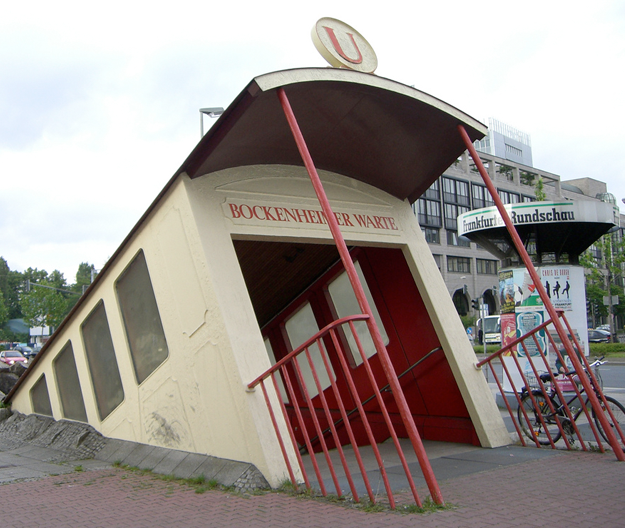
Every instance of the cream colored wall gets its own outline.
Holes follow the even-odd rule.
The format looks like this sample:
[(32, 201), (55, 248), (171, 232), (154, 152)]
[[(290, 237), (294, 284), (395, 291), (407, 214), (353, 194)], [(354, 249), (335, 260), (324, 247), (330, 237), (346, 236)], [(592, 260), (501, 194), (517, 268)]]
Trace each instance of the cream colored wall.
[[(83, 305), (35, 367), (36, 371), (13, 397), (13, 409), (27, 414), (32, 412), (30, 389), (45, 371), (54, 418), (63, 418), (51, 363), (69, 339), (72, 343), (89, 423), (105, 436), (254, 463), (274, 486), (279, 484), (287, 474), (285, 466), (274, 438), (267, 440), (270, 424), (267, 409), (251, 406), (239, 370), (241, 366), (234, 361), (221, 307), (214, 291), (214, 283), (206, 259), (219, 258), (219, 251), (212, 251), (207, 256), (201, 243), (186, 193), (185, 183), (181, 177), (127, 245)], [(114, 290), (114, 283), (140, 249), (144, 251), (169, 349), (169, 357), (138, 387)], [(124, 401), (103, 420), (99, 419), (80, 332), (80, 325), (98, 303), (103, 299), (125, 394)], [(259, 435), (269, 444), (268, 457), (259, 444)], [(217, 221), (217, 231), (223, 230), (223, 221)], [(263, 348), (263, 365), (269, 367)], [(236, 256), (230, 255), (235, 260), (228, 265), (237, 266)], [(249, 320), (253, 330), (257, 322)]]
[[(254, 463), (272, 485), (277, 485), (288, 475), (260, 389), (248, 392), (247, 384), (269, 368), (270, 364), (232, 242), (232, 238), (311, 241), (333, 243), (327, 225), (231, 218), (229, 204), (244, 203), (315, 210), (320, 209), (307, 174), (301, 167), (263, 166), (227, 170), (191, 180), (182, 174), (141, 225), (74, 316), (73, 323), (65, 327), (12, 400), (15, 411), (32, 413), (29, 391), (44, 371), (55, 419), (63, 419), (51, 361), (70, 339), (72, 343), (89, 423), (106, 436)], [(426, 303), (433, 316), (434, 324), (484, 445), (501, 445), (503, 424), (481, 373), (472, 368), (475, 358), (429, 250), (409, 205), (365, 184), (333, 173), (319, 172), (334, 210), (344, 215), (367, 214), (391, 219), (392, 229), (353, 225), (342, 228), (347, 244), (402, 247)], [(144, 252), (168, 344), (170, 357), (137, 387), (113, 284), (141, 248)], [(104, 302), (125, 394), (124, 400), (104, 421), (99, 419), (83, 347), (79, 326), (102, 298)]]

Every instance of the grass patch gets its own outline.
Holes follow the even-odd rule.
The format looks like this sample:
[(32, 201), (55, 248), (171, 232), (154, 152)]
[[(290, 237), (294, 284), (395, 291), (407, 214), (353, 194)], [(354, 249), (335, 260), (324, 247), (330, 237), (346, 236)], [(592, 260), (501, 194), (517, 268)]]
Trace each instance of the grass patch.
[(590, 351), (591, 356), (598, 356), (596, 357), (606, 356), (606, 358), (612, 357), (616, 358), (620, 358), (625, 357), (625, 343), (589, 343)]
[[(195, 489), (195, 493), (201, 494), (211, 490), (218, 490), (233, 493), (237, 493), (234, 486), (222, 486), (217, 480), (213, 479), (207, 481), (205, 475), (201, 475), (189, 478), (180, 478), (170, 474), (161, 474), (155, 473), (148, 469), (142, 469), (135, 466), (129, 466), (122, 463), (123, 462), (116, 461), (113, 466), (130, 472), (148, 475), (148, 474), (157, 479), (175, 484), (184, 485)], [(173, 489), (170, 487), (167, 492), (169, 494), (173, 493)], [(124, 479), (127, 478), (125, 475), (120, 478)]]
[(453, 506), (449, 504), (441, 505), (434, 502), (431, 497), (428, 496), (423, 502), (421, 508), (415, 504), (404, 506), (397, 507), (397, 511), (401, 513), (413, 514), (417, 513), (419, 514), (432, 513), (438, 511), (453, 509)]
[(83, 466), (82, 465), (78, 465), (74, 467), (74, 471), (77, 472), (83, 472), (84, 470)]
[(359, 509), (367, 513), (378, 513), (382, 512), (389, 511), (389, 508), (379, 503), (373, 503), (369, 501), (366, 502), (362, 501)]

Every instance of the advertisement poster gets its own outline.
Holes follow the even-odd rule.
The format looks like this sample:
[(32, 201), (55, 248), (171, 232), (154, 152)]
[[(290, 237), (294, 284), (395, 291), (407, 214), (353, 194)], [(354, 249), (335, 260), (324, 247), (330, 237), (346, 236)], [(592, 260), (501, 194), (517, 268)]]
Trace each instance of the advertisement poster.
[[(519, 338), (530, 332), (540, 325), (545, 321), (543, 310), (535, 310), (533, 311), (523, 311), (516, 314), (517, 338)], [(542, 329), (536, 333), (536, 340), (529, 338), (524, 340), (524, 347), (520, 342), (517, 346), (517, 352), (520, 357), (524, 357), (527, 353), (531, 356), (539, 356), (538, 345), (543, 352), (547, 353), (546, 344), (546, 339), (545, 330)]]
[(557, 309), (561, 309), (565, 311), (573, 311), (573, 300), (575, 296), (575, 288), (574, 283), (571, 279), (571, 268), (567, 266), (554, 266), (552, 267), (541, 267), (539, 270), (541, 281), (553, 305)]
[[(502, 340), (502, 347), (506, 347), (508, 345), (517, 338), (516, 327), (516, 318), (514, 313), (507, 313), (501, 315), (500, 319)], [(505, 352), (504, 355), (510, 356), (512, 352)]]
[(505, 270), (499, 272), (499, 280), (500, 312), (502, 314), (513, 314), (515, 310), (514, 293), (514, 274), (513, 270)]
[(539, 307), (542, 309), (543, 303), (529, 274), (526, 269), (513, 269), (515, 311), (518, 313), (520, 311), (532, 311)]

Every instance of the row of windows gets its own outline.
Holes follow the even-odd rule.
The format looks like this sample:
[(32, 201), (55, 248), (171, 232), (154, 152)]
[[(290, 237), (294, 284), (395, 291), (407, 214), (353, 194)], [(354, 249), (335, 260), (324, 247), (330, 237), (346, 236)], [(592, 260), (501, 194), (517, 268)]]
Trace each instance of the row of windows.
[[(472, 259), (468, 257), (448, 256), (446, 257), (447, 263), (447, 272), (467, 273), (471, 273), (471, 263)], [(476, 258), (476, 270), (477, 274), (489, 274), (496, 275), (498, 272), (499, 261), (495, 260), (482, 259)], [(440, 260), (438, 260), (439, 268), (440, 270)]]
[[(453, 230), (457, 230), (457, 217), (470, 210), (493, 206), (494, 202), (485, 185), (474, 183), (469, 186), (469, 182), (443, 176), (438, 180), (420, 197), (415, 208), (421, 226), (442, 227), (443, 223), (442, 213), (444, 213), (444, 228)], [(505, 190), (498, 190), (498, 194), (504, 204), (535, 201), (533, 197)], [(439, 181), (442, 181), (442, 198), (443, 206), (441, 209), (441, 198)]]
[[(169, 353), (144, 254), (141, 250), (114, 284), (137, 384), (139, 385), (167, 359)], [(104, 301), (100, 300), (94, 309), (81, 324), (82, 341), (100, 420), (104, 420), (124, 399), (124, 391)], [(86, 422), (87, 417), (71, 339), (53, 360), (53, 371), (64, 418)], [(45, 374), (31, 388), (31, 399), (35, 413), (53, 416)]]
[[(446, 232), (447, 242), (447, 246), (470, 247), (470, 241), (467, 239), (458, 235), (457, 231), (447, 230)], [(440, 230), (437, 228), (425, 227), (421, 227), (422, 231), (424, 234), (426, 241), (430, 244), (440, 244)]]

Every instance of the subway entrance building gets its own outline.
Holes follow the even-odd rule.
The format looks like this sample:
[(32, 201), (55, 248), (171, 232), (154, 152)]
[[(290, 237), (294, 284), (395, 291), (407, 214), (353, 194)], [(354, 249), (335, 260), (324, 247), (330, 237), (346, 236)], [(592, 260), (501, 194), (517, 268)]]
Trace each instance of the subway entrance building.
[[(459, 110), (414, 88), (367, 73), (335, 68), (307, 68), (272, 73), (254, 78), (201, 140), (105, 266), (96, 279), (5, 400), (17, 411), (88, 423), (105, 436), (254, 464), (273, 487), (291, 475), (301, 481), (298, 454), (348, 444), (360, 446), (408, 436), (418, 450), (423, 439), (497, 447), (511, 442), (483, 373), (475, 368), (475, 355), (410, 205), (416, 200), (466, 148), (457, 130), (460, 125), (473, 141), (484, 136), (487, 128)], [(347, 267), (332, 227), (337, 225), (353, 265)], [(286, 361), (266, 384), (252, 383), (281, 361)], [(362, 295), (351, 286), (358, 280), (370, 311), (364, 314)], [(318, 175), (322, 195), (333, 209), (326, 209), (311, 174)], [(308, 342), (330, 324), (335, 330)], [(303, 346), (301, 354), (289, 362), (287, 356)], [(420, 457), (421, 466), (427, 470), (427, 458)]]

